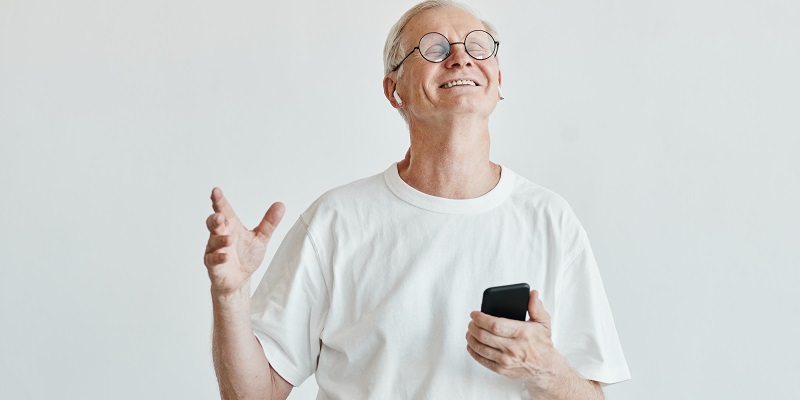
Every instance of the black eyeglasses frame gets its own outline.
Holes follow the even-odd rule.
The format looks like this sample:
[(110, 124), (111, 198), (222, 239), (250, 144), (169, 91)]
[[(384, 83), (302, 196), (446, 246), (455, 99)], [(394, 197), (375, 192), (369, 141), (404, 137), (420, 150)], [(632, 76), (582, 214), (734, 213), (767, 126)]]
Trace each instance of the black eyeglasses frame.
[[(415, 51), (419, 51), (422, 58), (429, 62), (438, 63), (445, 61), (451, 54), (450, 50), (454, 44), (464, 44), (466, 53), (475, 60), (485, 60), (495, 56), (499, 50), (499, 46), (500, 42), (494, 39), (494, 37), (488, 32), (484, 30), (473, 30), (466, 34), (463, 42), (448, 42), (448, 52), (440, 61), (433, 61), (429, 60), (421, 53), (420, 46), (423, 38), (429, 34), (434, 33), (441, 35), (447, 40), (446, 36), (438, 32), (428, 32), (420, 38), (419, 44), (415, 47), (399, 62), (397, 66), (392, 69), (391, 72), (397, 71), (406, 59), (412, 55)], [(494, 48), (491, 54), (484, 58), (475, 58), (466, 48), (466, 41), (468, 36), (474, 32), (484, 32), (491, 38), (494, 44)]]

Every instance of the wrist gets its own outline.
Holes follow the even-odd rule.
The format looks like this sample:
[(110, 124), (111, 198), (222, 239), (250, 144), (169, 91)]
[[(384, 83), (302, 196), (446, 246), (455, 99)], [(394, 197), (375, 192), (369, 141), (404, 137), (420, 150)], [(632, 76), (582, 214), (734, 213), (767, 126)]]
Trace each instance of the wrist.
[(242, 286), (232, 291), (224, 291), (217, 289), (212, 285), (210, 290), (212, 299), (212, 304), (215, 310), (237, 310), (245, 306), (249, 308), (250, 300), (250, 280), (247, 279)]
[(548, 370), (538, 371), (533, 379), (526, 381), (524, 385), (533, 398), (542, 399), (563, 399), (562, 393), (565, 389), (572, 388), (582, 383), (583, 379), (575, 370), (571, 368), (564, 358), (558, 354), (557, 360)]
[(605, 398), (602, 389), (598, 383), (586, 379), (573, 369), (567, 365), (568, 370), (559, 375), (552, 376), (553, 379), (543, 380), (536, 383), (526, 382), (524, 386), (530, 397), (532, 398), (548, 400), (570, 400), (574, 399), (589, 400), (602, 400)]

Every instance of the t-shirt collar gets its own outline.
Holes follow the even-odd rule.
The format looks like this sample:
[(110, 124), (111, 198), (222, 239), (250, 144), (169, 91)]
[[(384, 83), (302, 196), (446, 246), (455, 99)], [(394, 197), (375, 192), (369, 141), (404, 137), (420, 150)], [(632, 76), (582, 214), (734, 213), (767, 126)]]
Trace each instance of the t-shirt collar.
[(406, 202), (417, 207), (433, 212), (451, 214), (473, 214), (488, 211), (498, 206), (510, 195), (516, 175), (507, 168), (502, 166), (500, 180), (494, 188), (484, 195), (470, 199), (452, 199), (433, 196), (419, 191), (409, 185), (401, 178), (397, 167), (397, 163), (393, 163), (384, 173), (386, 184), (395, 195)]

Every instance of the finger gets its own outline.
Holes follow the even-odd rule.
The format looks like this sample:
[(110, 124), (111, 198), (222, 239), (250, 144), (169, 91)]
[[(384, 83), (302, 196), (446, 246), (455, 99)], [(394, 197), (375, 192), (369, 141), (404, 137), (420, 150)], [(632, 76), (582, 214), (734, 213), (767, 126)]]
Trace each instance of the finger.
[(478, 354), (485, 358), (498, 362), (504, 357), (504, 353), (499, 349), (495, 348), (484, 343), (479, 340), (474, 336), (469, 330), (466, 335), (468, 347)]
[(228, 220), (223, 214), (219, 213), (214, 213), (209, 216), (206, 221), (207, 226), (212, 235), (216, 234), (217, 235), (225, 233), (225, 229), (228, 224)]
[(470, 316), (475, 325), (497, 336), (508, 338), (512, 338), (516, 336), (520, 328), (519, 324), (523, 322), (508, 319), (495, 317), (478, 311), (473, 311)]
[(509, 353), (509, 350), (515, 347), (514, 338), (510, 338), (498, 336), (489, 331), (479, 327), (472, 321), (468, 326), (468, 335), (475, 339), (475, 341), (485, 346), (493, 348), (502, 353)]
[(209, 215), (206, 220), (206, 224), (209, 231), (212, 232), (217, 226), (216, 220), (218, 215), (219, 214), (216, 213)]
[(467, 350), (471, 357), (486, 368), (499, 373), (500, 369), (499, 365), (493, 361), (482, 356), (476, 352), (468, 345)]
[(212, 189), (211, 198), (212, 202), (212, 206), (215, 212), (222, 213), (231, 218), (235, 218), (236, 215), (232, 207), (222, 192), (220, 188), (216, 187)]
[(539, 297), (538, 291), (532, 289), (530, 296), (528, 310), (530, 317), (529, 321), (537, 322), (541, 324), (550, 329), (551, 325), (551, 319), (549, 313), (544, 309), (543, 303)]
[(226, 247), (232, 243), (231, 237), (226, 235), (212, 235), (209, 239), (207, 246), (206, 252), (211, 253)]
[(257, 234), (264, 235), (268, 240), (271, 236), (275, 229), (282, 219), (285, 212), (285, 206), (281, 202), (276, 202), (268, 209), (258, 226), (254, 230)]
[(207, 253), (204, 257), (204, 263), (206, 267), (211, 268), (217, 265), (222, 264), (227, 260), (227, 253)]

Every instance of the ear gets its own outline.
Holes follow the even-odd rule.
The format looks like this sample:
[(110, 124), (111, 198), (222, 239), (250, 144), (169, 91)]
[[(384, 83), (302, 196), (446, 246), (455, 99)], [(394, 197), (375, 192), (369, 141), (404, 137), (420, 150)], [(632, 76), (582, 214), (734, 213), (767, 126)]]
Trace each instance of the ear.
[(502, 86), (502, 74), (500, 70), (498, 68), (498, 86)]
[(393, 79), (386, 75), (383, 80), (383, 84), (384, 94), (386, 98), (394, 108), (401, 108), (401, 105), (395, 100), (394, 96), (396, 89), (396, 83)]
[(502, 75), (499, 69), (498, 71), (498, 84), (497, 91), (499, 100), (503, 100), (504, 98), (502, 90)]

